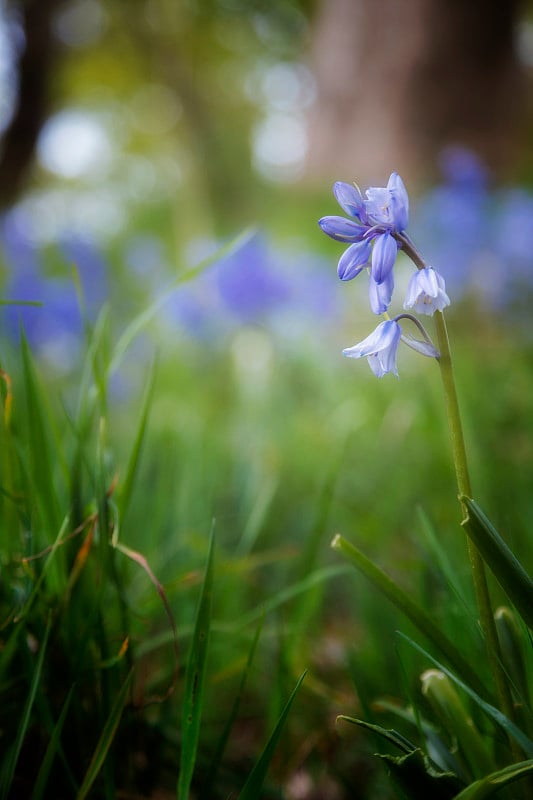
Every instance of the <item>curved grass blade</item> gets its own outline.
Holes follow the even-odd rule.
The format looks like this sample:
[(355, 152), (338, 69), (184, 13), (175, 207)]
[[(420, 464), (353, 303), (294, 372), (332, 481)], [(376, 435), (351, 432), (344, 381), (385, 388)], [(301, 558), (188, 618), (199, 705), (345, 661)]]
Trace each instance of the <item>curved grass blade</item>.
[(34, 671), (29, 693), (26, 702), (25, 706), (22, 712), (19, 726), (11, 755), (8, 761), (7, 770), (2, 787), (2, 798), (7, 798), (14, 775), (16, 766), (20, 753), (29, 725), (33, 706), (40, 683), (44, 660), (51, 628), (51, 616), (49, 615), (40, 648)]
[(418, 749), (416, 745), (409, 740), (400, 733), (393, 729), (386, 729), (381, 726), (360, 719), (345, 715), (338, 715), (336, 719), (337, 724), (342, 721), (358, 726), (376, 733), (379, 737), (384, 738), (387, 742), (400, 750), (405, 754), (409, 754)]
[(485, 690), (476, 673), (454, 645), (452, 641), (441, 632), (430, 616), (422, 610), (389, 576), (359, 551), (356, 547), (341, 536), (337, 534), (333, 540), (331, 546), (340, 552), (401, 611), (405, 614), (418, 629), (439, 651), (454, 668), (469, 684), (475, 687), (477, 692), (484, 694)]
[(471, 784), (455, 796), (454, 800), (483, 800), (488, 797), (499, 791), (505, 786), (515, 781), (525, 777), (533, 773), (533, 760), (529, 759), (506, 767), (483, 778)]
[(60, 746), (60, 739), (62, 730), (73, 695), (75, 687), (73, 685), (68, 693), (63, 705), (60, 715), (54, 728), (38, 773), (34, 785), (31, 797), (31, 800), (39, 800), (45, 796), (46, 787), (51, 767), (55, 756)]
[(140, 457), (141, 450), (145, 435), (150, 408), (153, 394), (155, 368), (152, 364), (146, 382), (146, 386), (137, 431), (127, 466), (124, 479), (121, 487), (119, 504), (120, 512), (120, 517), (123, 523), (127, 511), (134, 481)]
[(190, 787), (195, 765), (199, 737), (204, 685), (206, 672), (208, 647), (211, 619), (212, 586), (213, 580), (214, 524), (211, 530), (206, 570), (197, 612), (193, 636), (185, 675), (185, 693), (182, 711), (182, 740), (180, 766), (177, 789), (177, 800), (188, 800)]
[(409, 637), (399, 631), (396, 634), (407, 642), (443, 672), (456, 684), (471, 697), (471, 698), (484, 712), (489, 717), (511, 737), (518, 743), (528, 758), (533, 758), (533, 742), (512, 722), (498, 709), (482, 699), (471, 687), (467, 685), (458, 677), (440, 663), (423, 648)]
[(460, 499), (467, 509), (467, 518), (461, 523), (483, 558), (529, 628), (533, 630), (533, 581), (499, 533), (475, 501), (463, 495)]
[(130, 685), (133, 674), (133, 670), (131, 670), (125, 680), (116, 698), (108, 718), (103, 729), (82, 784), (76, 796), (77, 800), (82, 800), (87, 797), (103, 765), (118, 727), (127, 698)]
[(298, 680), (262, 753), (249, 775), (248, 778), (239, 795), (239, 800), (257, 800), (260, 796), (260, 792), (276, 747), (284, 726), (292, 704), (306, 673), (305, 671)]
[(264, 616), (256, 629), (254, 637), (250, 648), (245, 666), (234, 702), (218, 744), (216, 752), (211, 761), (211, 765), (204, 786), (204, 791), (206, 796), (210, 796), (212, 792), (212, 787), (215, 783), (215, 779), (225, 751), (229, 736), (238, 714), (240, 704), (256, 650), (263, 624)]
[(110, 375), (115, 372), (131, 344), (137, 336), (149, 323), (170, 298), (178, 286), (195, 278), (210, 266), (244, 245), (254, 234), (254, 229), (247, 229), (228, 243), (220, 248), (212, 255), (203, 260), (199, 264), (180, 273), (165, 292), (150, 306), (129, 324), (122, 334), (116, 345), (108, 370)]

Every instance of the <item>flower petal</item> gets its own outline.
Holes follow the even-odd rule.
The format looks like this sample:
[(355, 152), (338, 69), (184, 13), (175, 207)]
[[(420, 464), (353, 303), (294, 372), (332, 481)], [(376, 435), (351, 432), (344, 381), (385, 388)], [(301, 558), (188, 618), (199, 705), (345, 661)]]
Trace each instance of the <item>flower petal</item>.
[(391, 195), (387, 188), (380, 187), (369, 187), (366, 191), (365, 211), (368, 219), (371, 223), (390, 227), (392, 223), (392, 217), (390, 211), (390, 205)]
[(401, 339), (405, 344), (421, 354), (430, 357), (439, 358), (440, 354), (436, 347), (430, 342), (414, 338), (411, 334), (402, 335)]
[(343, 349), (343, 354), (348, 357), (355, 358), (366, 357), (392, 349), (395, 352), (401, 336), (401, 328), (398, 322), (394, 320), (385, 320), (379, 324), (373, 332), (361, 342), (350, 348)]
[(406, 296), (404, 304), (404, 308), (413, 308), (418, 313), (432, 316), (436, 310), (441, 311), (450, 304), (450, 300), (445, 291), (445, 283), (443, 277), (432, 268), (428, 267), (417, 271), (412, 276), (408, 285)]
[(395, 261), (398, 249), (398, 244), (390, 233), (386, 232), (377, 236), (374, 241), (372, 256), (372, 276), (378, 285), (386, 280), (392, 269)]
[(391, 271), (386, 279), (381, 284), (377, 284), (371, 274), (369, 280), (369, 298), (371, 309), (375, 314), (379, 315), (386, 312), (391, 302), (394, 285), (394, 280), (393, 271)]
[(398, 173), (394, 172), (390, 175), (387, 187), (391, 196), (391, 211), (395, 226), (395, 231), (400, 232), (406, 229), (408, 224), (409, 206), (409, 198), (404, 184)]
[(334, 184), (333, 191), (337, 201), (344, 211), (351, 216), (361, 220), (365, 213), (365, 208), (363, 199), (359, 190), (356, 186), (343, 182), (339, 181)]
[(337, 270), (339, 278), (344, 281), (349, 280), (357, 276), (368, 262), (371, 254), (371, 243), (367, 240), (354, 243), (348, 247), (339, 260)]
[(339, 216), (327, 216), (320, 219), (318, 224), (326, 234), (337, 241), (348, 242), (354, 242), (362, 240), (366, 231), (366, 228), (355, 222)]
[(377, 377), (381, 377), (390, 371), (398, 376), (396, 361), (397, 349), (402, 333), (399, 323), (395, 320), (386, 320), (378, 325), (376, 329), (362, 342), (350, 348), (343, 350), (344, 356), (355, 358), (367, 357), (370, 368)]

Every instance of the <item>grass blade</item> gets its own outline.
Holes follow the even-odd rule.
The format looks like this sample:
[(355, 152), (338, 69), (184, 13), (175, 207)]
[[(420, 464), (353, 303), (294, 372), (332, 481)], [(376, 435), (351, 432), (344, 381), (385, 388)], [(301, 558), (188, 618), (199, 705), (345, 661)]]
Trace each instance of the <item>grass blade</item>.
[(152, 366), (146, 382), (146, 388), (143, 401), (136, 435), (125, 474), (120, 493), (120, 517), (123, 523), (127, 511), (134, 481), (139, 461), (142, 445), (144, 440), (153, 393), (154, 381), (154, 367)]
[(214, 524), (211, 530), (207, 564), (198, 607), (192, 641), (185, 675), (185, 693), (182, 712), (182, 739), (180, 769), (177, 788), (177, 800), (188, 800), (190, 786), (194, 770), (199, 737), (203, 695), (207, 662), (207, 656), (211, 618), (212, 585), (213, 579)]
[(229, 715), (215, 753), (211, 762), (208, 776), (205, 783), (204, 789), (206, 796), (210, 796), (212, 787), (214, 783), (229, 737), (232, 728), (236, 720), (244, 690), (256, 650), (262, 628), (264, 618), (262, 618), (256, 630), (242, 675), (239, 687)]
[(33, 706), (40, 683), (44, 660), (51, 628), (51, 616), (49, 616), (37, 659), (29, 692), (26, 703), (21, 715), (20, 725), (18, 729), (11, 756), (7, 763), (7, 772), (4, 779), (2, 789), (2, 798), (7, 798), (14, 775), (16, 766), (20, 753), (29, 725)]
[(437, 668), (443, 672), (457, 685), (465, 692), (466, 692), (485, 714), (490, 718), (518, 743), (528, 758), (533, 758), (533, 742), (512, 722), (498, 709), (482, 699), (473, 689), (440, 663), (412, 639), (401, 632), (397, 632), (400, 637), (406, 641), (414, 648), (432, 662)]
[(260, 796), (260, 792), (264, 782), (268, 769), (291, 707), (296, 695), (307, 672), (304, 672), (298, 680), (262, 753), (259, 759), (254, 766), (239, 796), (239, 800), (257, 800)]
[(352, 544), (338, 534), (332, 542), (332, 547), (340, 552), (372, 583), (401, 611), (405, 614), (418, 629), (439, 651), (461, 676), (480, 693), (486, 693), (476, 673), (450, 640), (439, 629), (429, 615), (425, 612), (384, 572), (365, 556)]
[(483, 800), (488, 797), (497, 792), (505, 786), (517, 780), (532, 774), (533, 772), (533, 760), (530, 759), (508, 766), (481, 779), (471, 784), (457, 795), (453, 800)]
[(47, 430), (52, 430), (50, 417), (45, 418), (45, 393), (39, 388), (35, 369), (27, 340), (22, 334), (21, 347), (27, 410), (27, 420), (31, 473), (31, 479), (35, 493), (38, 499), (43, 519), (48, 531), (55, 532), (59, 527), (61, 516), (59, 510), (59, 504), (54, 479), (56, 461), (60, 459), (61, 455), (56, 449), (53, 459), (50, 450), (50, 442)]
[(125, 354), (136, 337), (151, 321), (170, 298), (178, 286), (195, 278), (210, 266), (244, 245), (254, 234), (254, 230), (250, 229), (245, 231), (195, 266), (180, 273), (170, 286), (158, 299), (127, 326), (116, 345), (113, 356), (109, 365), (109, 375), (113, 374), (120, 364)]
[(103, 729), (82, 784), (77, 795), (77, 800), (83, 800), (89, 793), (103, 765), (119, 725), (123, 710), (126, 702), (133, 673), (131, 670), (117, 695), (111, 711)]
[(70, 690), (66, 698), (57, 722), (54, 728), (42, 762), (36, 778), (31, 796), (32, 800), (40, 800), (44, 795), (51, 767), (55, 756), (60, 746), (60, 737), (67, 714), (74, 692), (74, 685)]
[(474, 543), (483, 558), (529, 628), (533, 630), (533, 581), (496, 529), (477, 504), (472, 499), (462, 496), (461, 500), (465, 505), (468, 512), (467, 517), (462, 523), (468, 535)]

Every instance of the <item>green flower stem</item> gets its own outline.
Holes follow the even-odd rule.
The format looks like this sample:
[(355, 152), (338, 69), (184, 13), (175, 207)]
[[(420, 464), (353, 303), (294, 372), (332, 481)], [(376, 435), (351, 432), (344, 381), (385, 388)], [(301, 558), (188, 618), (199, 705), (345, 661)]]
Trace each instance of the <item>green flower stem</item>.
[[(459, 497), (471, 498), (472, 494), (461, 419), (455, 383), (448, 333), (443, 313), (437, 310), (434, 317), (438, 346), (440, 352), (439, 363), (444, 390)], [(500, 648), (487, 581), (484, 562), (478, 550), (467, 536), (467, 545), (481, 628), (484, 634), (490, 668), (497, 689), (501, 710), (512, 721), (514, 716), (511, 694), (502, 665)], [(404, 252), (413, 262), (418, 269), (425, 269), (427, 265), (423, 257), (407, 234), (396, 234), (397, 240)], [(467, 516), (466, 507), (461, 503), (464, 515)]]
[[(511, 694), (501, 662), (500, 648), (488, 586), (484, 562), (477, 548), (468, 537), (467, 545), (481, 626), (485, 639), (489, 663), (497, 690), (502, 711), (511, 721), (514, 716)], [(444, 390), (459, 496), (471, 497), (472, 495), (462, 426), (455, 384), (451, 354), (447, 329), (443, 313), (438, 310), (434, 316), (435, 325), (440, 356), (439, 361)], [(465, 516), (467, 511), (461, 503)]]

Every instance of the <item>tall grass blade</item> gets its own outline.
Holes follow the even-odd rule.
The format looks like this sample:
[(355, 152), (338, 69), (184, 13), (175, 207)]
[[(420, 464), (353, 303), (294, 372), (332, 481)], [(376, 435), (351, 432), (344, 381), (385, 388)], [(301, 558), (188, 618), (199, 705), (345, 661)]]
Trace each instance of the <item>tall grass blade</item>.
[(146, 380), (146, 387), (143, 400), (136, 434), (123, 481), (121, 486), (119, 506), (120, 513), (119, 516), (123, 521), (129, 506), (129, 502), (139, 462), (142, 445), (144, 441), (149, 413), (153, 394), (155, 369), (153, 365)]
[(454, 800), (483, 800), (499, 791), (504, 787), (515, 781), (525, 777), (533, 773), (533, 760), (529, 759), (506, 767), (483, 778), (478, 780), (471, 784), (455, 796)]
[(182, 711), (182, 740), (180, 766), (177, 788), (177, 800), (188, 800), (196, 759), (199, 737), (207, 659), (211, 617), (214, 541), (214, 524), (211, 531), (205, 575), (198, 607), (185, 678), (185, 693)]
[(66, 717), (74, 692), (74, 685), (69, 691), (63, 705), (60, 715), (54, 728), (38, 773), (34, 785), (31, 797), (31, 800), (40, 800), (44, 797), (51, 767), (56, 754), (60, 747), (60, 739)]
[(222, 760), (231, 731), (236, 720), (246, 684), (256, 650), (262, 628), (264, 618), (262, 618), (256, 630), (248, 655), (236, 696), (215, 753), (212, 759), (208, 775), (205, 784), (205, 794), (209, 796)]
[(44, 409), (45, 394), (39, 388), (31, 354), (27, 341), (22, 334), (21, 347), (27, 410), (27, 419), (31, 473), (31, 478), (38, 497), (43, 520), (50, 532), (58, 529), (60, 521), (59, 504), (54, 483), (55, 463), (60, 454), (56, 450), (53, 461), (50, 451), (50, 444), (48, 432), (51, 428), (50, 419), (45, 420)]
[(499, 533), (477, 504), (471, 499), (464, 496), (460, 498), (466, 507), (468, 512), (466, 519), (461, 523), (478, 549), (481, 555), (529, 628), (533, 630), (533, 581)]
[(77, 800), (82, 800), (87, 797), (103, 765), (119, 725), (127, 698), (129, 689), (133, 673), (133, 669), (128, 675), (116, 697), (108, 718), (105, 724), (81, 786), (77, 795)]
[(32, 710), (35, 699), (41, 680), (45, 654), (51, 629), (51, 616), (49, 615), (43, 638), (40, 647), (33, 675), (29, 693), (21, 717), (16, 737), (11, 754), (7, 762), (7, 770), (2, 782), (2, 798), (7, 798), (15, 772), (16, 767), (22, 746), (29, 727)]
[(291, 707), (296, 695), (307, 672), (304, 672), (298, 680), (294, 688), (262, 753), (252, 770), (239, 796), (239, 800), (258, 800), (268, 769)]
[(451, 641), (440, 630), (429, 615), (421, 608), (384, 572), (358, 550), (355, 546), (337, 534), (332, 542), (332, 547), (340, 552), (372, 583), (401, 611), (405, 614), (418, 629), (439, 651), (461, 676), (480, 693), (486, 693), (476, 673)]

